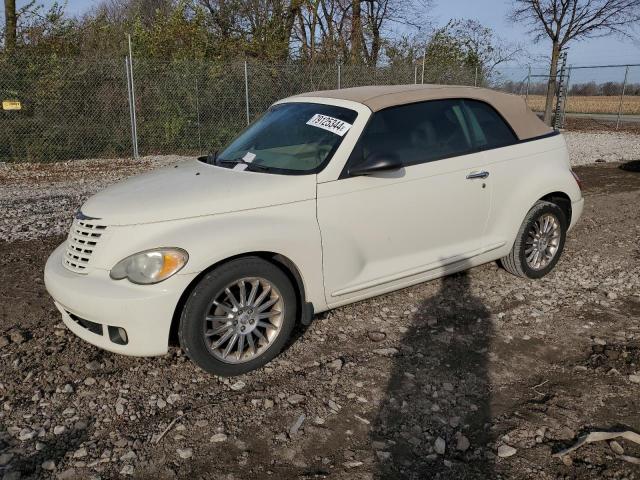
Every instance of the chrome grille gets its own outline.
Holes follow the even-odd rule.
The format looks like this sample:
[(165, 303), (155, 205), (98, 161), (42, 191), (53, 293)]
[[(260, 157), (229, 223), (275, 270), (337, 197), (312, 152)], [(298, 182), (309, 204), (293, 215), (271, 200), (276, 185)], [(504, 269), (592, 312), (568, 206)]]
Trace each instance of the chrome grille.
[(78, 273), (86, 273), (89, 266), (91, 257), (98, 245), (100, 239), (107, 227), (98, 223), (94, 219), (86, 220), (74, 219), (67, 241), (67, 246), (64, 258), (64, 266), (71, 271)]

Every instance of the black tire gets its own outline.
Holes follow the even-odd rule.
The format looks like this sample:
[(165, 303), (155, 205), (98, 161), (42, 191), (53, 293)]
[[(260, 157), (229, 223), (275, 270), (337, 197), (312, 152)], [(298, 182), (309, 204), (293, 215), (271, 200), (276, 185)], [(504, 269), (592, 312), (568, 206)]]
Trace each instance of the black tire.
[[(556, 204), (546, 201), (537, 201), (529, 211), (525, 217), (516, 237), (514, 244), (509, 254), (501, 259), (500, 262), (504, 269), (514, 275), (526, 278), (535, 279), (541, 278), (548, 274), (555, 266), (559, 260), (563, 250), (568, 226), (566, 216), (563, 210)], [(546, 214), (552, 215), (557, 219), (560, 226), (560, 236), (557, 249), (549, 264), (543, 268), (537, 269), (531, 268), (527, 262), (525, 253), (527, 236), (537, 219)]]
[[(199, 281), (185, 303), (181, 316), (178, 334), (181, 347), (190, 359), (205, 371), (224, 377), (240, 375), (261, 367), (278, 355), (287, 342), (296, 323), (297, 313), (296, 295), (291, 282), (283, 271), (271, 263), (258, 257), (245, 257), (228, 262), (210, 272)], [(278, 334), (264, 351), (253, 359), (240, 363), (227, 363), (213, 356), (206, 343), (204, 331), (204, 320), (210, 309), (214, 296), (228, 285), (245, 277), (261, 277), (275, 286), (279, 292), (282, 299), (282, 323)]]

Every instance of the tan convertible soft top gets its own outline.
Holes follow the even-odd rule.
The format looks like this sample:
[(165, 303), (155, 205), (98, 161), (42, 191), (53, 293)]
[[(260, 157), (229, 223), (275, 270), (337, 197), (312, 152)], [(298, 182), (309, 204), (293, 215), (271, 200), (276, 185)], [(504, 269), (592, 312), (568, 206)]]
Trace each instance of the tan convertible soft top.
[(483, 88), (460, 86), (434, 85), (392, 85), (390, 86), (370, 86), (310, 92), (296, 95), (302, 97), (319, 97), (348, 100), (353, 101), (366, 105), (374, 112), (394, 106), (430, 100), (457, 98), (465, 98), (483, 101), (494, 107), (509, 123), (520, 140), (526, 140), (550, 133), (552, 129), (541, 121), (526, 105), (521, 97)]

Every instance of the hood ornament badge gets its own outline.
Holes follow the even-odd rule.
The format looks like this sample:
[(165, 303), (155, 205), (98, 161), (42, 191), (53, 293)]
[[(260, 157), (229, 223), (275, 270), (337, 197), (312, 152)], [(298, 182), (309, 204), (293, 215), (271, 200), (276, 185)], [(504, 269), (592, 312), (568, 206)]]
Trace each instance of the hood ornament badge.
[(83, 214), (81, 210), (78, 210), (75, 215), (74, 218), (78, 220), (84, 221), (89, 220), (100, 220), (99, 218), (87, 216), (88, 215)]

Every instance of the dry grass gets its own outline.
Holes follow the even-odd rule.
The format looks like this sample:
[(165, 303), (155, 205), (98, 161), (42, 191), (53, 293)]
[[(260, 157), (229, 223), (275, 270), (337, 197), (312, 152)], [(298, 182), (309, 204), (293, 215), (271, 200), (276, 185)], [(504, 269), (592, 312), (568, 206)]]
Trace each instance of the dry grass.
[[(617, 114), (620, 101), (620, 96), (573, 96), (569, 95), (566, 108), (566, 112), (573, 113), (588, 113)], [(632, 114), (636, 115), (640, 114), (640, 96), (625, 96), (622, 107), (622, 114)], [(535, 111), (541, 111), (544, 109), (545, 97), (541, 95), (530, 95), (527, 104)]]

